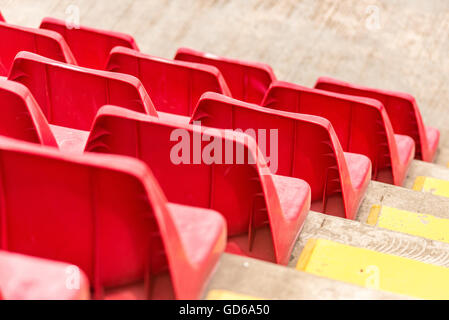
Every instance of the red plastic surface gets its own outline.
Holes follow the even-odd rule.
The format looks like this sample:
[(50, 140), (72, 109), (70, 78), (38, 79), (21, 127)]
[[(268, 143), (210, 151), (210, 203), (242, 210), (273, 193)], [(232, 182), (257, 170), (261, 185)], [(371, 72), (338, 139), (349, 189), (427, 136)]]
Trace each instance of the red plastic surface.
[(205, 91), (211, 91), (231, 95), (226, 83), (220, 72), (215, 67), (199, 64), (171, 60), (159, 58), (144, 54), (137, 51), (122, 47), (116, 47), (111, 52), (108, 63), (107, 70), (117, 72), (127, 73), (135, 76), (140, 79), (148, 92), (155, 105), (157, 110), (181, 115), (190, 116), (194, 109), (199, 98)]
[(86, 274), (93, 289), (95, 298), (107, 298), (111, 291), (116, 298), (126, 296), (127, 286), (143, 282), (145, 287), (128, 293), (127, 297), (133, 297), (194, 299), (198, 298), (225, 245), (226, 234), (224, 219), (216, 212), (211, 210), (168, 204), (157, 182), (146, 165), (139, 160), (121, 156), (93, 154), (74, 155), (12, 139), (0, 137), (2, 170), (1, 189), (8, 191), (2, 193), (3, 209), (0, 213), (2, 223), (0, 249), (61, 261), (76, 265)]
[(425, 126), (422, 119), (418, 106), (414, 97), (408, 94), (359, 86), (338, 80), (326, 77), (320, 77), (315, 85), (315, 88), (344, 94), (367, 97), (375, 99), (381, 102), (384, 106), (389, 116), (393, 129), (395, 133), (409, 136), (413, 138), (416, 146), (415, 158), (417, 159), (431, 162), (435, 155), (438, 146), (440, 134), (439, 130), (435, 128)]
[(0, 22), (0, 76), (6, 76), (8, 73), (15, 57), (18, 52), (23, 51), (27, 51), (39, 54), (56, 60), (73, 64), (77, 64), (67, 44), (60, 34), (52, 31), (17, 26), (2, 22)]
[(256, 62), (251, 62), (227, 58), (214, 55), (186, 48), (179, 48), (176, 53), (175, 60), (180, 60), (206, 64), (215, 66), (220, 70), (228, 85), (233, 98), (247, 102), (259, 104), (261, 103), (266, 91), (272, 82), (276, 80), (273, 70), (269, 65)]
[(5, 20), (0, 10), (0, 22), (5, 22)]
[(157, 115), (150, 98), (139, 80), (132, 76), (85, 68), (62, 63), (34, 54), (26, 52), (22, 52), (17, 55), (8, 78), (25, 85), (32, 93), (41, 108), (49, 123), (80, 130), (90, 130), (92, 123), (99, 108), (106, 104), (112, 104), (149, 114)]
[(53, 125), (49, 125), (39, 106), (28, 88), (21, 84), (4, 78), (0, 78), (0, 100), (2, 104), (0, 111), (0, 135), (47, 146), (58, 147), (62, 151), (81, 153), (84, 151), (85, 144), (87, 140), (89, 132), (81, 130)]
[(88, 299), (90, 295), (89, 290), (89, 283), (85, 274), (76, 267), (72, 265), (55, 261), (32, 257), (0, 250), (0, 299), (11, 300), (81, 300)]
[(49, 125), (50, 128), (58, 144), (60, 150), (66, 152), (78, 153), (79, 154), (83, 153), (89, 135), (89, 131), (79, 130), (71, 128), (61, 126), (53, 125)]
[[(226, 218), (228, 229), (228, 242), (227, 251), (283, 264), (287, 264), (296, 238), (301, 229), (310, 206), (310, 189), (306, 182), (298, 179), (271, 175), (262, 156), (258, 155), (258, 148), (250, 136), (229, 132), (225, 137), (222, 130), (200, 128), (172, 123), (117, 107), (105, 106), (100, 111), (90, 135), (85, 151), (113, 153), (135, 157), (143, 160), (150, 166), (170, 202), (179, 203), (217, 210)], [(177, 134), (183, 136), (186, 142), (186, 161), (178, 163), (172, 159), (172, 152), (176, 153), (178, 141)], [(210, 141), (220, 144), (214, 152), (219, 160), (209, 162), (200, 155), (207, 152)], [(241, 162), (237, 163), (237, 150), (241, 150), (246, 156)], [(250, 154), (256, 160), (253, 164), (248, 161)], [(230, 148), (233, 153), (227, 153), (226, 148)]]
[(52, 18), (44, 18), (39, 28), (55, 31), (62, 35), (70, 47), (79, 65), (85, 67), (97, 69), (105, 69), (110, 51), (116, 46), (121, 46), (133, 49), (138, 50), (137, 44), (132, 36), (118, 32), (102, 30), (79, 25), (79, 28), (67, 28), (65, 21)]
[(30, 92), (27, 87), (15, 82), (4, 79), (0, 79), (0, 101), (1, 106), (0, 111), (0, 135), (17, 139), (49, 146), (57, 147), (57, 143), (39, 106)]
[[(304, 179), (310, 186), (312, 194), (312, 209), (318, 211), (333, 215), (354, 219), (359, 206), (371, 176), (371, 164), (368, 158), (362, 155), (344, 153), (330, 122), (324, 118), (263, 108), (254, 104), (250, 104), (214, 93), (206, 93), (200, 100), (191, 121), (201, 121), (202, 125), (219, 128), (249, 130), (266, 129), (266, 142), (269, 143), (269, 130), (278, 130), (278, 164), (276, 174)], [(271, 146), (267, 146), (265, 150), (270, 150)]]
[(345, 95), (301, 86), (285, 82), (276, 81), (270, 87), (265, 97), (262, 105), (269, 108), (286, 111), (316, 115), (328, 119), (334, 128), (344, 151), (365, 155), (371, 159), (373, 171), (372, 175), (374, 180), (397, 185), (402, 185), (414, 155), (414, 143), (412, 139), (406, 136), (394, 134), (389, 118), (383, 106), (379, 101), (367, 98)]

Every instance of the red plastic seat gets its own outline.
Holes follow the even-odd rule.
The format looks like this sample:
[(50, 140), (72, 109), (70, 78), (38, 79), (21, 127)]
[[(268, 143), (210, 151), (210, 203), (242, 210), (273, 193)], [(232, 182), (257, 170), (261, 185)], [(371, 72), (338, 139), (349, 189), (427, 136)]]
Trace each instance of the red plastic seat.
[[(278, 152), (278, 166), (270, 167), (275, 174), (303, 179), (311, 186), (312, 209), (321, 212), (350, 219), (354, 219), (371, 177), (371, 164), (368, 158), (362, 155), (347, 153), (343, 152), (334, 129), (329, 121), (320, 117), (280, 111), (261, 107), (254, 104), (250, 104), (214, 93), (206, 93), (200, 100), (191, 121), (199, 121), (205, 126), (247, 131), (263, 129), (268, 130), (277, 130), (278, 134), (277, 148)], [(268, 132), (266, 138), (260, 137), (268, 141)], [(259, 138), (258, 143), (264, 145)]]
[(0, 79), (0, 99), (1, 103), (0, 114), (0, 135), (17, 139), (49, 146), (57, 147), (58, 145), (39, 106), (30, 92), (27, 87), (15, 82), (4, 79)]
[(414, 140), (416, 148), (415, 157), (417, 159), (431, 162), (435, 155), (438, 146), (440, 134), (438, 129), (424, 125), (417, 103), (413, 96), (405, 93), (363, 87), (327, 77), (320, 77), (315, 85), (315, 88), (344, 94), (367, 97), (375, 99), (381, 102), (384, 106), (389, 116), (393, 129), (395, 133), (410, 136)]
[(89, 298), (89, 283), (84, 273), (75, 266), (65, 263), (22, 255), (5, 251), (0, 251), (0, 299), (11, 300), (83, 300)]
[(94, 298), (165, 298), (194, 299), (198, 298), (225, 245), (226, 234), (224, 219), (215, 211), (172, 204), (168, 203), (148, 167), (139, 160), (121, 156), (93, 154), (74, 155), (12, 139), (0, 137), (0, 144), (2, 169), (1, 190), (8, 190), (2, 194), (3, 207), (8, 209), (0, 212), (1, 221), (7, 221), (0, 232), (0, 248), (11, 251), (74, 264), (85, 272), (94, 291)]
[(5, 22), (5, 20), (0, 10), (0, 22)]
[(79, 26), (79, 28), (67, 29), (65, 21), (52, 18), (44, 18), (40, 26), (41, 29), (47, 29), (57, 32), (62, 35), (70, 47), (79, 65), (85, 67), (97, 69), (105, 69), (109, 54), (112, 48), (116, 46), (122, 46), (137, 50), (138, 48), (134, 38), (130, 35), (118, 32), (102, 30), (83, 26)]
[(138, 79), (129, 75), (108, 72), (80, 67), (58, 62), (38, 55), (26, 52), (22, 52), (17, 55), (8, 78), (14, 81), (24, 84), (32, 93), (50, 124), (81, 130), (90, 130), (92, 123), (99, 108), (106, 104), (113, 104), (148, 114), (157, 115), (150, 98)]
[(266, 91), (272, 82), (276, 80), (273, 70), (269, 65), (262, 63), (244, 61), (222, 57), (186, 48), (179, 48), (176, 53), (175, 60), (180, 60), (206, 64), (215, 66), (220, 70), (230, 89), (233, 98), (247, 102), (259, 104), (261, 103)]
[(199, 98), (205, 91), (211, 91), (231, 95), (226, 83), (220, 72), (215, 67), (204, 65), (171, 60), (159, 58), (144, 54), (137, 51), (122, 47), (116, 47), (111, 51), (107, 67), (108, 71), (120, 72), (133, 75), (140, 79), (153, 101), (157, 110), (180, 115), (190, 116), (193, 111)]
[(15, 57), (20, 51), (27, 51), (35, 53), (60, 61), (72, 64), (76, 64), (76, 61), (67, 44), (60, 34), (52, 31), (29, 28), (17, 26), (2, 22), (0, 22), (0, 76), (6, 76), (8, 73)]
[[(310, 206), (310, 189), (306, 182), (298, 179), (271, 175), (254, 141), (249, 136), (220, 130), (173, 123), (112, 106), (105, 106), (99, 111), (85, 151), (112, 153), (136, 157), (146, 162), (151, 168), (170, 202), (179, 203), (217, 210), (226, 218), (228, 230), (228, 252), (249, 256), (281, 264), (287, 264), (297, 236), (301, 229)], [(180, 162), (173, 158), (175, 154), (180, 154), (176, 147), (182, 142), (186, 142), (182, 156), (184, 160)], [(211, 162), (202, 155), (207, 152), (215, 154)], [(207, 151), (210, 146), (209, 141), (220, 144), (216, 149)], [(246, 156), (239, 160), (238, 154)]]
[(328, 119), (334, 128), (344, 151), (366, 155), (372, 162), (374, 180), (397, 185), (402, 185), (414, 155), (414, 142), (409, 136), (394, 134), (389, 118), (383, 106), (379, 101), (367, 98), (346, 95), (315, 89), (308, 88), (290, 83), (277, 81), (272, 84), (265, 97), (262, 105), (271, 109), (316, 115)]

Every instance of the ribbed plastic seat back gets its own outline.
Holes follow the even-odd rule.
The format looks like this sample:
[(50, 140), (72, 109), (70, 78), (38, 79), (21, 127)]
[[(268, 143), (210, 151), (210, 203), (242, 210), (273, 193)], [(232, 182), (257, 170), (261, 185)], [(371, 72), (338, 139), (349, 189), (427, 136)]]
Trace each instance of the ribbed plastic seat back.
[(277, 81), (272, 84), (265, 97), (262, 105), (268, 108), (291, 112), (308, 114), (320, 116), (329, 120), (336, 132), (343, 150), (354, 153), (363, 154), (370, 158), (373, 166), (373, 179), (388, 183), (393, 183), (401, 186), (413, 155), (413, 141), (410, 141), (410, 148), (405, 148), (405, 157), (407, 161), (403, 165), (399, 155), (395, 136), (387, 114), (381, 103), (372, 99), (343, 95), (316, 89), (312, 89), (289, 83)]
[(123, 33), (103, 30), (82, 26), (67, 28), (65, 21), (52, 18), (44, 18), (39, 28), (55, 31), (62, 35), (70, 47), (79, 65), (90, 68), (99, 69), (105, 69), (109, 54), (112, 48), (116, 46), (121, 46), (139, 50), (136, 43), (132, 36)]
[(18, 83), (0, 78), (0, 135), (44, 145), (57, 147), (57, 143), (39, 106), (30, 92), (26, 87)]
[[(145, 280), (151, 282), (156, 277), (168, 273), (170, 280), (155, 292), (148, 292), (149, 296), (161, 294), (166, 297), (174, 290), (174, 297), (186, 299), (198, 298), (206, 273), (201, 274), (203, 280), (198, 283), (198, 273), (206, 271), (196, 264), (200, 259), (189, 261), (178, 230), (167, 207), (166, 200), (156, 181), (146, 165), (135, 159), (110, 155), (68, 155), (52, 149), (0, 137), (2, 189), (8, 191), (2, 193), (3, 209), (0, 213), (2, 221), (6, 222), (1, 231), (1, 248), (16, 252), (70, 263), (76, 265), (85, 272), (97, 297), (106, 289), (114, 288)], [(215, 259), (221, 250), (216, 246)]]
[(81, 130), (90, 130), (94, 118), (99, 108), (105, 104), (114, 104), (140, 112), (156, 115), (157, 114), (148, 95), (139, 80), (132, 76), (74, 66), (62, 63), (27, 52), (21, 52), (16, 58), (13, 66), (9, 75), (9, 79), (24, 84), (32, 93), (39, 104), (49, 123)]
[(344, 94), (367, 97), (380, 101), (384, 106), (390, 118), (393, 129), (395, 133), (409, 136), (415, 141), (416, 149), (415, 157), (421, 160), (430, 161), (434, 158), (438, 145), (440, 133), (437, 129), (425, 126), (422, 119), (421, 114), (414, 97), (409, 94), (378, 89), (363, 87), (327, 77), (320, 77), (315, 84), (315, 88)]
[[(291, 204), (290, 213), (283, 212), (272, 176), (267, 168), (262, 155), (257, 154), (258, 150), (253, 139), (245, 135), (228, 132), (224, 137), (224, 131), (209, 128), (201, 130), (190, 126), (182, 126), (114, 107), (108, 106), (101, 110), (96, 120), (85, 151), (113, 153), (140, 158), (150, 166), (170, 202), (213, 209), (221, 213), (227, 221), (228, 237), (228, 248), (239, 247), (239, 253), (283, 264), (287, 263), (295, 240), (303, 221), (299, 220), (302, 211), (309, 212), (308, 186), (304, 184), (303, 194), (297, 194), (297, 189), (292, 188), (289, 193), (299, 195), (295, 201), (296, 207)], [(219, 144), (215, 150), (211, 151), (210, 141)], [(209, 154), (213, 154), (212, 158), (205, 158)]]
[(273, 70), (269, 65), (261, 63), (245, 61), (223, 57), (186, 48), (179, 48), (176, 53), (175, 60), (179, 60), (206, 64), (215, 66), (220, 70), (228, 85), (233, 98), (247, 102), (260, 104), (266, 91), (272, 82), (276, 80)]
[(207, 91), (211, 91), (230, 95), (229, 90), (220, 72), (215, 67), (153, 57), (128, 48), (116, 47), (111, 52), (107, 68), (110, 71), (125, 73), (133, 75), (140, 79), (151, 97), (157, 110), (165, 112), (187, 116), (190, 116), (193, 111), (200, 96)]
[(27, 51), (35, 53), (60, 61), (72, 64), (76, 64), (76, 61), (64, 39), (63, 39), (61, 35), (53, 31), (22, 27), (0, 22), (0, 76), (6, 76), (8, 73), (15, 57), (20, 51)]
[[(331, 214), (353, 219), (360, 203), (363, 191), (359, 195), (355, 194), (352, 188), (363, 189), (367, 186), (352, 186), (350, 177), (343, 152), (330, 122), (323, 118), (312, 116), (272, 110), (212, 93), (206, 93), (200, 100), (191, 121), (199, 121), (205, 126), (247, 131), (255, 130), (257, 135), (260, 129), (265, 132), (265, 136), (257, 137), (258, 143), (262, 145), (267, 144), (266, 153), (272, 158), (271, 150), (276, 150), (276, 146), (270, 150), (270, 136), (277, 131), (277, 150), (277, 166), (270, 166), (270, 170), (277, 169), (272, 173), (303, 179), (310, 185), (312, 193), (312, 208)], [(328, 199), (337, 195), (337, 202), (334, 208), (326, 207)], [(364, 174), (360, 167), (360, 175)], [(313, 201), (318, 207), (314, 206)]]

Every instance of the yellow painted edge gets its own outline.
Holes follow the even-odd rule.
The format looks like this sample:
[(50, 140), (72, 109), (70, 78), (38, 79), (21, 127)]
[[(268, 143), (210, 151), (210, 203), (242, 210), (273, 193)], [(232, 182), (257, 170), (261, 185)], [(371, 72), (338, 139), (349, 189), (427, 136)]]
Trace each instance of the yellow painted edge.
[(209, 292), (206, 298), (208, 300), (262, 300), (259, 298), (234, 292), (226, 290), (215, 290), (217, 289), (209, 291)]
[(404, 210), (385, 206), (382, 210), (382, 216), (378, 219), (377, 227), (383, 228), (425, 238), (449, 243), (449, 219), (441, 218), (432, 215)]
[(421, 176), (417, 176), (419, 177), (416, 177), (414, 184), (412, 188), (413, 190), (417, 191), (421, 191), (423, 190), (426, 178), (427, 177)]
[(307, 272), (315, 275), (370, 288), (402, 294), (423, 299), (449, 299), (449, 292), (447, 288), (449, 281), (449, 270), (444, 267), (422, 262), (412, 259), (380, 252), (374, 250), (356, 247), (329, 240), (318, 239), (313, 249), (313, 253), (307, 264)]
[(373, 226), (376, 226), (382, 207), (381, 205), (373, 205), (370, 210), (366, 223)]
[(303, 249), (300, 256), (299, 255), (298, 261), (296, 265), (296, 269), (301, 271), (305, 271), (306, 269), (312, 254), (317, 243), (317, 239), (309, 239)]

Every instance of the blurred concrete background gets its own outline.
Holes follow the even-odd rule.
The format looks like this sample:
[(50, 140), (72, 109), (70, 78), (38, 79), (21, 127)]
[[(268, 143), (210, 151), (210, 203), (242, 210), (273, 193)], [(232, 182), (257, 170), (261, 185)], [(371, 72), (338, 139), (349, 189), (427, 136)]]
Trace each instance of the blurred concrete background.
[(323, 0), (319, 1), (307, 0), (229, 0), (122, 0), (118, 1), (102, 0), (39, 0), (0, 0), (0, 9), (9, 23), (37, 27), (44, 16), (67, 18), (74, 6), (79, 11), (80, 24), (84, 25), (121, 31), (133, 35), (142, 51), (157, 56), (172, 58), (178, 47), (185, 46), (225, 56), (265, 62), (271, 65), (279, 79), (312, 86), (317, 77), (326, 75), (365, 85), (408, 92), (416, 97), (426, 124), (438, 127), (442, 132), (442, 146), (449, 147), (449, 132), (446, 128), (449, 120), (449, 80), (449, 1), (445, 0)]

